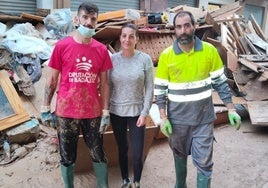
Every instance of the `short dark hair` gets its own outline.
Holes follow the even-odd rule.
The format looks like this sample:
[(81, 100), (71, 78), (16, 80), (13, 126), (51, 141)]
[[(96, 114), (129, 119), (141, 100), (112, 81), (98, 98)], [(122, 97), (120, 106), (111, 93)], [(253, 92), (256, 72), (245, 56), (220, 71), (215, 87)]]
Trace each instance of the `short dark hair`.
[(88, 13), (97, 13), (98, 15), (99, 10), (97, 6), (97, 5), (94, 4), (90, 2), (84, 2), (79, 5), (77, 14), (79, 14), (81, 10), (83, 10), (87, 12)]
[(194, 17), (192, 13), (188, 11), (179, 11), (175, 16), (173, 20), (173, 24), (175, 28), (175, 21), (177, 17), (181, 17), (186, 15), (190, 15), (189, 16), (191, 20), (192, 25), (195, 25), (195, 21)]
[(138, 36), (138, 27), (134, 24), (129, 22), (124, 24), (123, 24), (121, 28), (121, 33), (123, 29), (126, 28), (130, 28), (134, 30), (135, 32), (135, 36), (139, 37)]

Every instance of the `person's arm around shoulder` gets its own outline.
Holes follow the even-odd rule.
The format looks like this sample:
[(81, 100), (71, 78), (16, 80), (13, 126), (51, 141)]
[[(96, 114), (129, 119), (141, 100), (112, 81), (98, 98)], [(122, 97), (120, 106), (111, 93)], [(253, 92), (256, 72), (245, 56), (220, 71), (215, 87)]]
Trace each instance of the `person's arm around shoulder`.
[(41, 107), (41, 120), (44, 125), (49, 126), (56, 127), (56, 118), (54, 113), (51, 113), (51, 103), (52, 99), (57, 87), (58, 83), (59, 71), (55, 69), (49, 67), (50, 71), (49, 71), (50, 73), (46, 81), (44, 92), (43, 104)]

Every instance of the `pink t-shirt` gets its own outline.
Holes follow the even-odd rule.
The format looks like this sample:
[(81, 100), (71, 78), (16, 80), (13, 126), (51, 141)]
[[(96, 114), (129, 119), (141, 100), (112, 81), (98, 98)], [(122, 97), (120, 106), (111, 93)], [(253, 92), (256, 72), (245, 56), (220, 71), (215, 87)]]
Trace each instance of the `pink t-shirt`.
[(98, 86), (100, 73), (112, 68), (112, 63), (107, 49), (105, 45), (93, 39), (90, 44), (80, 44), (74, 41), (73, 37), (67, 37), (59, 41), (56, 45), (50, 59), (49, 66), (60, 71), (61, 75), (56, 104), (56, 113), (58, 116), (78, 119), (91, 118), (97, 117), (101, 115), (101, 102), (98, 90)]

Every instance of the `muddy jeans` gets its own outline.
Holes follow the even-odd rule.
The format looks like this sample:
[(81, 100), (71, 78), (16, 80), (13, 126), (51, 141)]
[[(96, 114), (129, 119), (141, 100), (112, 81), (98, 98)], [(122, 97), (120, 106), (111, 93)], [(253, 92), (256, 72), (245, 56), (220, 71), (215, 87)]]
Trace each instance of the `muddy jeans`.
[(174, 157), (179, 158), (187, 158), (188, 155), (192, 155), (193, 164), (198, 170), (200, 172), (206, 176), (211, 177), (213, 162), (212, 163), (213, 145), (214, 140), (213, 129), (213, 124), (205, 124), (194, 126), (179, 125), (173, 124), (173, 132), (169, 139), (169, 145), (173, 152)]
[(80, 133), (80, 129), (81, 129), (85, 143), (89, 149), (90, 156), (93, 162), (107, 162), (107, 160), (103, 148), (103, 135), (98, 132), (100, 124), (100, 118), (88, 119), (77, 119), (69, 118), (57, 117), (57, 121), (58, 125), (57, 130), (59, 141), (59, 145), (61, 160), (61, 165), (68, 166), (75, 163), (77, 155), (77, 148), (78, 138)]

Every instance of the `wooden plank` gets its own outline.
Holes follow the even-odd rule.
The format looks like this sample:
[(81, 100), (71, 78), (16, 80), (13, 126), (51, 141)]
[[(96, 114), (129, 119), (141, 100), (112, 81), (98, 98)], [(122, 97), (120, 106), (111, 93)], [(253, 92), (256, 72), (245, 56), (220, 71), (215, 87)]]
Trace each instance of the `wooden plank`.
[(44, 17), (31, 14), (23, 12), (22, 11), (21, 18), (25, 18), (33, 20), (40, 22), (43, 22)]
[(238, 36), (244, 36), (244, 34), (243, 30), (240, 25), (238, 21), (234, 21), (234, 25), (238, 34)]
[(94, 38), (99, 39), (111, 39), (109, 40), (117, 39), (119, 36), (121, 32), (121, 26), (105, 26), (105, 27), (96, 32), (96, 35), (95, 33)]
[(238, 21), (242, 21), (242, 18), (238, 18), (240, 17), (236, 18), (226, 18), (220, 19), (220, 18), (215, 20), (215, 22), (219, 23), (224, 22), (229, 22)]
[(252, 125), (256, 125), (260, 126), (264, 125), (268, 125), (268, 101), (248, 101), (247, 104), (250, 117)]
[(249, 80), (244, 87), (243, 93), (247, 94), (243, 97), (248, 101), (261, 101), (268, 100), (268, 94), (267, 96), (268, 90), (268, 82), (266, 81), (259, 81), (259, 78), (257, 77), (254, 78)]
[(243, 54), (239, 55), (239, 56), (246, 59), (250, 61), (259, 62), (268, 62), (268, 55), (254, 55), (256, 54), (244, 55)]
[(109, 23), (105, 24), (105, 26), (113, 26), (120, 25), (120, 26), (126, 23), (130, 23), (132, 21), (128, 20), (122, 20), (124, 21), (111, 22), (107, 22)]
[(238, 59), (236, 55), (232, 52), (228, 50), (227, 53), (227, 67), (233, 72), (235, 72), (237, 70), (238, 66)]
[(211, 13), (207, 13), (206, 17), (205, 18), (205, 22), (210, 25), (213, 25), (213, 28), (215, 32), (219, 35), (221, 35), (221, 31), (220, 26), (214, 19), (210, 14)]
[(0, 14), (0, 21), (3, 22), (13, 22), (20, 23), (24, 23), (30, 20), (28, 19), (23, 18), (16, 16), (4, 15)]
[(240, 6), (239, 2), (234, 2), (236, 3), (227, 4), (229, 5), (224, 5), (223, 7), (212, 12), (211, 15), (213, 18), (221, 16), (221, 15), (227, 13), (225, 12), (229, 12), (233, 10), (236, 10), (242, 7)]
[(253, 33), (249, 34), (245, 34), (247, 37), (251, 42), (252, 43), (256, 46), (257, 46), (263, 50), (266, 51), (267, 48), (268, 50), (268, 43), (261, 38), (256, 33)]
[(251, 21), (252, 20), (248, 20), (247, 24), (245, 25), (246, 33), (253, 33), (257, 34), (255, 30)]
[(231, 51), (236, 55), (237, 55), (237, 51), (236, 42), (231, 33), (228, 29), (226, 25), (225, 24), (221, 24), (221, 31), (222, 45), (226, 47), (225, 48)]
[(245, 51), (244, 55), (245, 54), (252, 54), (250, 49), (246, 41), (244, 35), (242, 38), (242, 36), (238, 38), (240, 42), (243, 47), (243, 48)]
[(246, 52), (241, 43), (239, 39), (239, 37), (236, 30), (235, 29), (235, 28), (232, 23), (228, 22), (227, 21), (227, 25), (235, 40), (238, 48), (238, 53), (241, 54), (245, 54)]
[(126, 10), (124, 8), (123, 10), (119, 10), (113, 11), (102, 13), (98, 15), (98, 22), (106, 21), (112, 19), (118, 18), (122, 18), (126, 16), (125, 15)]
[(267, 38), (258, 24), (253, 15), (254, 14), (250, 14), (249, 20), (250, 19), (256, 32), (263, 40), (267, 41)]
[(268, 79), (268, 70), (267, 68), (257, 64), (253, 62), (249, 61), (245, 59), (239, 58), (239, 60), (238, 61), (245, 66), (249, 68), (253, 71), (260, 74), (261, 75), (267, 79)]
[(247, 43), (250, 48), (254, 54), (261, 55), (263, 54), (254, 46), (246, 35), (245, 35), (244, 39)]
[(214, 19), (216, 22), (220, 21), (221, 23), (221, 20), (225, 19), (232, 16), (238, 11), (242, 8), (238, 8), (240, 9), (236, 9), (229, 12), (224, 13), (218, 17), (214, 17)]

